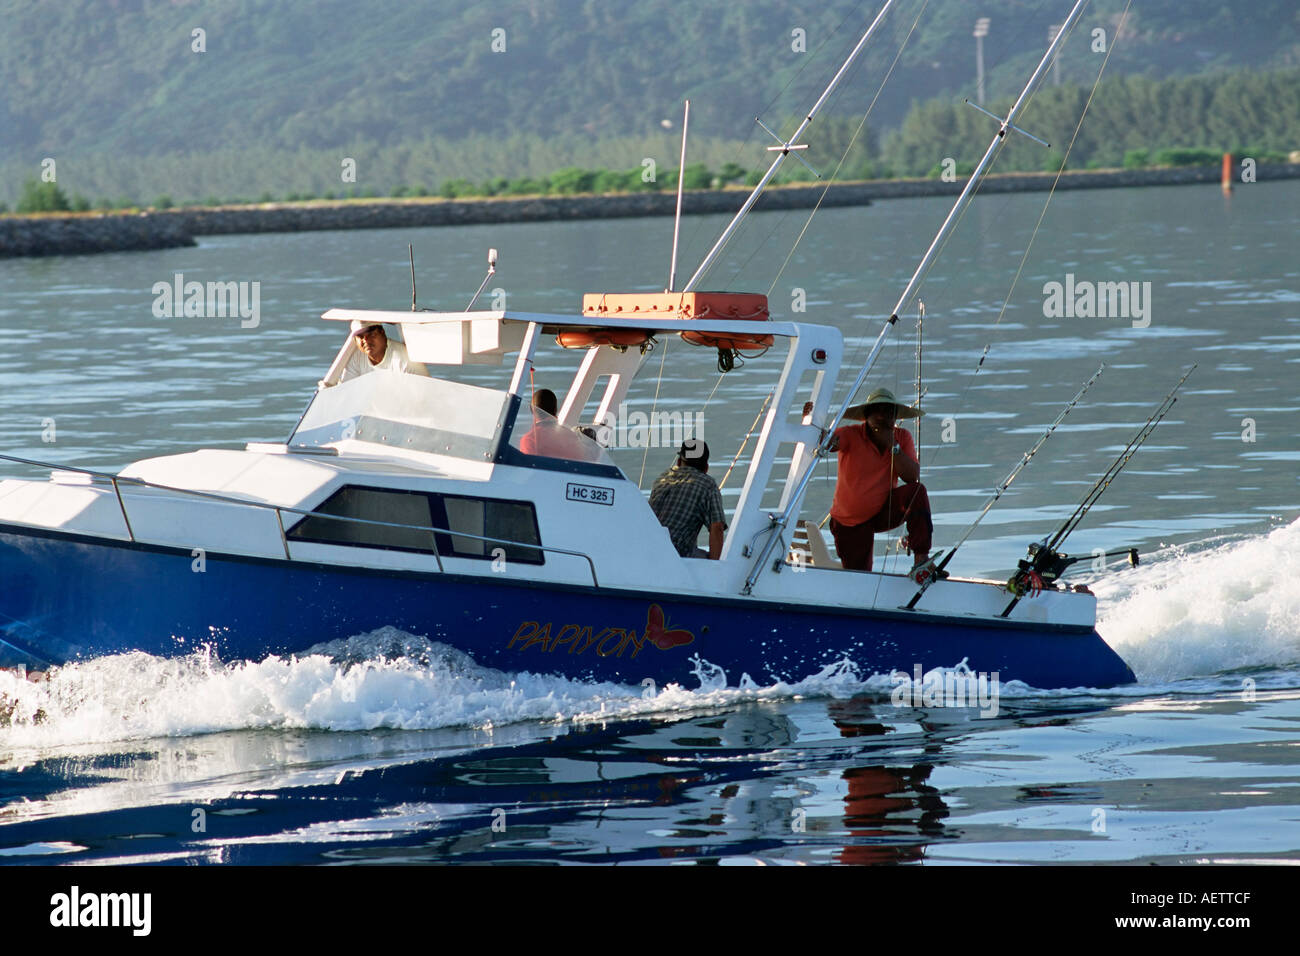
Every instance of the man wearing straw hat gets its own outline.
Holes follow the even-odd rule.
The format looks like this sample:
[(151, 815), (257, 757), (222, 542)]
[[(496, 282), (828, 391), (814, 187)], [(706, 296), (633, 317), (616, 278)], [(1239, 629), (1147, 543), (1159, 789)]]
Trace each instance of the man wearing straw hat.
[(900, 404), (888, 389), (878, 388), (871, 392), (863, 404), (848, 408), (843, 418), (862, 422), (839, 427), (827, 448), (838, 453), (838, 477), (832, 506), (830, 526), (843, 569), (871, 571), (874, 533), (889, 531), (906, 523), (907, 536), (902, 543), (914, 555), (913, 575), (928, 564), (933, 531), (929, 501), (925, 487), (920, 482), (920, 465), (911, 433), (895, 424), (899, 418), (920, 418), (922, 410)]

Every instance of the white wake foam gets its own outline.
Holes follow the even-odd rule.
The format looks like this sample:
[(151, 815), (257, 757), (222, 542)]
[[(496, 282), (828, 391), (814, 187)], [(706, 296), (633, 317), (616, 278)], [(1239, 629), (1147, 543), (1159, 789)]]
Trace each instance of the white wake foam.
[(1214, 546), (1194, 554), (1178, 548), (1168, 549), (1133, 571), (1113, 575), (1096, 585), (1101, 611), (1097, 630), (1130, 665), (1144, 685), (1248, 669), (1291, 666), (1300, 663), (1300, 524), (1299, 520), (1268, 534)]
[(698, 688), (634, 686), (521, 672), (509, 673), (483, 667), (459, 651), (388, 627), (372, 633), (321, 645), (298, 657), (223, 664), (202, 650), (184, 658), (166, 659), (136, 652), (74, 664), (52, 671), (46, 680), (34, 681), (0, 671), (0, 748), (40, 747), (189, 735), (241, 729), (412, 730), (452, 727), (490, 727), (525, 721), (585, 721), (661, 714), (732, 705), (745, 700), (806, 696), (848, 696), (867, 687), (852, 666), (841, 663), (797, 683), (777, 683), (763, 688), (741, 675), (737, 686), (728, 687), (726, 676), (706, 662), (697, 662)]

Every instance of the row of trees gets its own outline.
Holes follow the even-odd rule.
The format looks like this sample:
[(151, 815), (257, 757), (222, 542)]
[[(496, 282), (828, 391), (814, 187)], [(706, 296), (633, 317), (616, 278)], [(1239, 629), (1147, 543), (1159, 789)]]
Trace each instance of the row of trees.
[[(419, 198), (435, 196), (447, 199), (551, 195), (562, 196), (676, 190), (677, 171), (673, 171), (659, 181), (645, 180), (642, 168), (626, 171), (566, 167), (547, 177), (496, 178), (478, 184), (466, 179), (445, 180), (436, 193), (424, 186), (397, 186), (388, 194), (393, 198)], [(131, 198), (103, 199), (93, 203), (77, 192), (70, 199), (56, 184), (27, 180), (15, 208), (17, 213), (105, 210), (142, 208), (169, 209), (177, 204), (165, 194), (146, 204)], [(1155, 151), (1140, 149), (1126, 151), (1121, 165), (1127, 169), (1219, 164), (1222, 155), (1218, 150), (1179, 148)], [(256, 198), (230, 198), (208, 197), (192, 205), (211, 206), (381, 198), (376, 190), (353, 187), (347, 190), (326, 191), (321, 194), (289, 192), (280, 198), (266, 191)], [(738, 184), (756, 185), (761, 176), (730, 163), (715, 173), (702, 164), (692, 164), (685, 167), (684, 188), (690, 190), (717, 188)], [(1283, 162), (1289, 155), (1280, 151), (1261, 149), (1238, 149), (1233, 155), (1249, 155), (1259, 162)], [(953, 171), (960, 176), (970, 175), (975, 164), (963, 162), (954, 164)], [(935, 179), (946, 173), (943, 164), (937, 164), (926, 175)], [(777, 183), (802, 181), (805, 177), (798, 175), (777, 178)], [(0, 213), (8, 210), (0, 203)], [(1099, 168), (1094, 161), (1088, 168)]]
[[(445, 180), (436, 192), (422, 185), (394, 187), (387, 195), (393, 198), (416, 198), (436, 196), (446, 198), (600, 194), (676, 190), (678, 174), (676, 169), (649, 179), (645, 167), (625, 171), (566, 167), (548, 176), (511, 179), (500, 177), (478, 183), (462, 178)], [(77, 192), (69, 197), (56, 183), (29, 179), (23, 185), (15, 210), (20, 213), (82, 211), (148, 207), (158, 209), (167, 209), (177, 205), (169, 195), (159, 196), (149, 203), (142, 203), (132, 198), (102, 199), (94, 203)], [(318, 194), (310, 192), (290, 192), (278, 197), (266, 191), (255, 198), (211, 196), (191, 205), (208, 206), (325, 200), (380, 198), (381, 194), (375, 189), (352, 186), (348, 189), (326, 190)], [(683, 188), (690, 190), (720, 188), (742, 182), (755, 186), (761, 176), (757, 173), (749, 173), (734, 163), (725, 164), (716, 173), (702, 163), (688, 164), (684, 169)]]
[[(1028, 171), (1059, 168), (1068, 146), (1071, 168), (1120, 167), (1129, 151), (1150, 150), (1148, 162), (1159, 163), (1154, 150), (1165, 149), (1167, 162), (1179, 162), (1177, 149), (1201, 149), (1205, 154), (1284, 155), (1300, 147), (1300, 69), (1259, 74), (1239, 73), (1158, 80), (1144, 76), (1119, 77), (1101, 82), (1089, 103), (1090, 86), (1040, 88), (1017, 124), (1054, 145), (1047, 150), (1023, 137), (1012, 135), (996, 166), (1002, 171)], [(903, 174), (922, 175), (949, 156), (959, 163), (976, 161), (996, 128), (994, 121), (958, 100), (931, 100), (912, 109), (896, 134), (885, 140), (878, 158), (882, 166)], [(1011, 100), (988, 103), (992, 112), (1005, 114)]]
[[(152, 195), (156, 207), (170, 206), (174, 197), (189, 204), (432, 195), (454, 198), (473, 196), (563, 195), (675, 189), (677, 142), (668, 134), (595, 141), (580, 147), (592, 167), (571, 166), (575, 145), (528, 134), (499, 138), (482, 136), (453, 141), (432, 139), (385, 148), (362, 142), (340, 149), (239, 149), (141, 159), (112, 153), (60, 159), (60, 176), (76, 182), (70, 199), (51, 183), (18, 185), (31, 177), (31, 162), (0, 165), (0, 206), (11, 200), (20, 211), (91, 208), (87, 195), (123, 197), (94, 203), (98, 208), (137, 206)], [(1281, 160), (1300, 144), (1300, 70), (1160, 80), (1135, 75), (1102, 82), (1089, 104), (1090, 88), (1065, 86), (1040, 89), (1019, 124), (1054, 143), (1050, 150), (1013, 135), (995, 169), (1001, 171), (1056, 170), (1069, 150), (1067, 167), (1079, 169), (1216, 163), (1224, 150), (1261, 161)], [(837, 180), (937, 176), (948, 169), (967, 173), (988, 142), (995, 122), (965, 104), (945, 99), (917, 104), (898, 130), (883, 139), (858, 120), (819, 116), (804, 137), (811, 147), (801, 156), (819, 175)], [(694, 189), (757, 182), (762, 167), (745, 168), (742, 159), (765, 165), (771, 155), (749, 142), (692, 140), (684, 187)], [(781, 181), (814, 180), (812, 170), (791, 158), (784, 166)], [(339, 171), (350, 163), (356, 175), (347, 183)], [(799, 118), (791, 116), (781, 128), (787, 134)], [(991, 103), (995, 113), (1010, 103)]]

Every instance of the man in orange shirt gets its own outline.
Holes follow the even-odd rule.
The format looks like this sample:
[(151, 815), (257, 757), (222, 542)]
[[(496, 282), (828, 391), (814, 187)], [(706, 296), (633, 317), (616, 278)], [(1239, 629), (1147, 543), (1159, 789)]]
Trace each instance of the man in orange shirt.
[(915, 555), (914, 573), (928, 563), (933, 531), (927, 491), (920, 481), (920, 468), (913, 438), (907, 430), (895, 425), (897, 418), (919, 418), (922, 411), (898, 403), (888, 389), (878, 388), (868, 395), (865, 405), (849, 409), (846, 418), (860, 412), (866, 421), (837, 429), (827, 449), (838, 452), (838, 476), (831, 512), (830, 526), (843, 569), (871, 571), (874, 533), (895, 529), (906, 522), (907, 536), (903, 544)]

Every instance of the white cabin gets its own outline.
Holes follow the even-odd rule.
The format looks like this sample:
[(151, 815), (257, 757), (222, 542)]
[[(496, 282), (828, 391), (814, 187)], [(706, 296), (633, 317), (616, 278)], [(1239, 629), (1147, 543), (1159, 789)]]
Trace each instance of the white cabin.
[[(729, 318), (680, 318), (673, 314), (570, 316), (507, 311), (407, 312), (334, 309), (322, 316), (347, 333), (347, 341), (289, 439), (283, 444), (252, 443), (242, 450), (205, 450), (138, 461), (115, 477), (75, 471), (54, 471), (49, 482), (0, 481), (0, 521), (210, 552), (404, 571), (504, 576), (551, 584), (843, 608), (898, 610), (918, 589), (906, 575), (841, 571), (813, 522), (804, 523), (813, 559), (807, 560), (784, 539), (760, 567), (758, 556), (813, 458), (838, 374), (844, 345), (839, 330), (824, 325)], [(649, 506), (645, 492), (616, 466), (598, 442), (573, 431), (587, 425), (599, 439), (650, 353), (637, 346), (594, 345), (575, 352), (578, 367), (567, 387), (551, 379), (559, 401), (558, 425), (573, 436), (572, 451), (562, 457), (528, 452), (525, 437), (534, 426), (527, 390), (537, 349), (546, 337), (613, 339), (634, 335), (769, 336), (781, 367), (718, 561), (681, 558)], [(429, 376), (380, 369), (339, 382), (339, 374), (354, 349), (348, 322), (399, 329), (410, 360), (429, 367)], [(996, 618), (1006, 606), (1006, 592), (985, 582), (948, 579), (927, 590), (914, 612)], [(1090, 596), (1048, 593), (1017, 605), (1012, 620), (1091, 625), (1096, 603)], [(490, 388), (439, 377), (440, 367), (501, 365), (501, 387)], [(795, 422), (779, 411), (811, 401), (812, 413)], [(776, 504), (761, 499), (779, 488)]]

